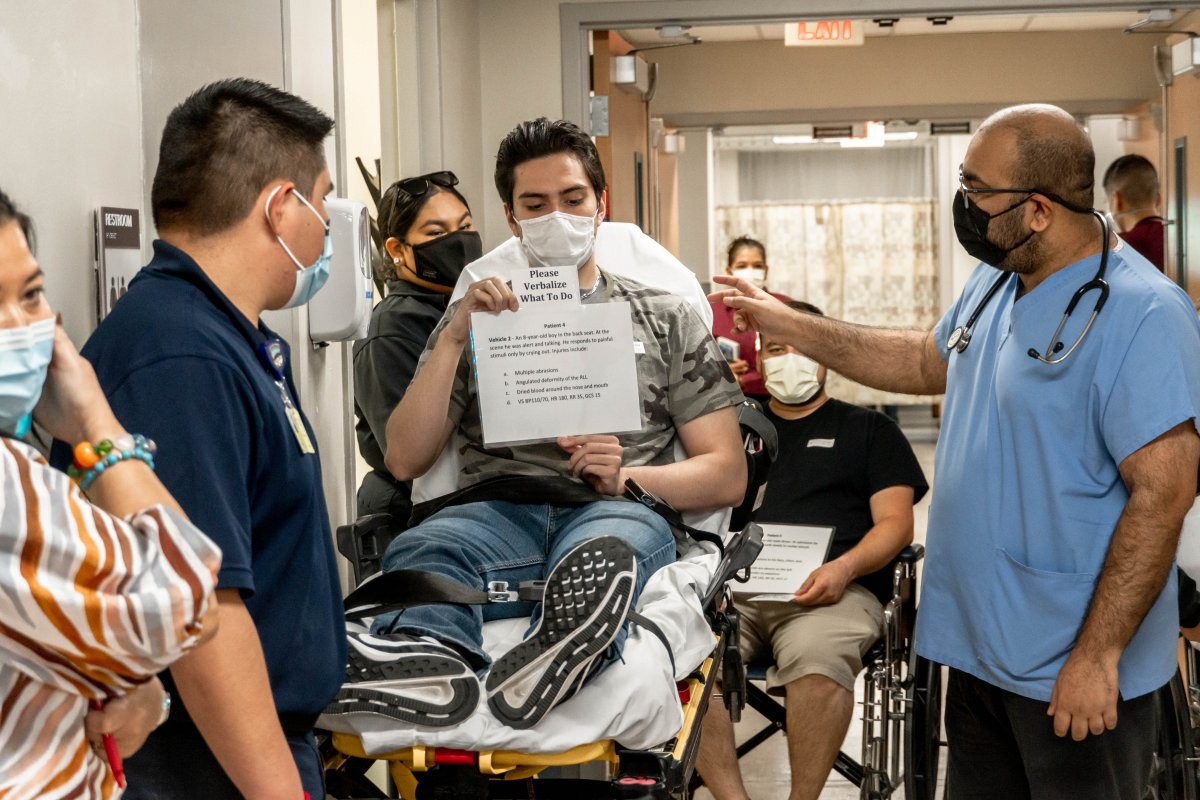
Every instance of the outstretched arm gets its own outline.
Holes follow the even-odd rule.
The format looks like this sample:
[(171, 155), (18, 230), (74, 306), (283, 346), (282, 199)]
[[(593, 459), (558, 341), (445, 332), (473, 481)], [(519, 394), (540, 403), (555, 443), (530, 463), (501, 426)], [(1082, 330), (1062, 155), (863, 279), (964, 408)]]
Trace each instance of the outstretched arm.
[(740, 330), (755, 330), (773, 340), (788, 344), (836, 372), (862, 384), (881, 390), (914, 394), (939, 394), (945, 390), (947, 362), (938, 351), (932, 332), (869, 327), (796, 311), (762, 290), (743, 280), (725, 276), (714, 276), (713, 280), (729, 287), (709, 294), (709, 299), (722, 302), (735, 310), (735, 326)]

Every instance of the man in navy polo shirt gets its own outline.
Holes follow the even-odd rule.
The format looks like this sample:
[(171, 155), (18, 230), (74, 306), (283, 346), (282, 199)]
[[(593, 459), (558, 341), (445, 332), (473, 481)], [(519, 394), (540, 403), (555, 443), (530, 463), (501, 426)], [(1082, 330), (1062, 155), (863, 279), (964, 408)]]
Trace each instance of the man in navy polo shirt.
[(219, 578), (221, 632), (172, 668), (167, 683), (176, 702), (169, 719), (127, 765), (130, 798), (279, 798), (324, 797), (321, 766), (311, 732), (312, 722), (337, 692), (345, 669), (345, 632), (327, 512), (312, 431), (304, 417), (292, 379), (288, 347), (261, 321), (261, 312), (304, 304), (323, 283), (331, 250), (323, 198), (332, 188), (321, 147), (333, 120), (300, 98), (250, 79), (231, 79), (204, 86), (172, 111), (164, 130), (151, 199), (159, 236), (153, 258), (84, 347), (120, 420), (159, 442), (158, 473), (193, 521), (220, 545), (225, 556)]

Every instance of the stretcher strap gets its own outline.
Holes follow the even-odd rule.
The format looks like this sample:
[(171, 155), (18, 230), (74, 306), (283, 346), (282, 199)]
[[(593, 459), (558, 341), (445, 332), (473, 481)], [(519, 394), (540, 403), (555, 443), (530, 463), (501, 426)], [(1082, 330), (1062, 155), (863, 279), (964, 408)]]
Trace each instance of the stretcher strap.
[(630, 478), (625, 481), (625, 496), (640, 503), (664, 518), (671, 527), (684, 532), (698, 541), (713, 544), (722, 555), (724, 552), (724, 543), (721, 537), (716, 534), (698, 529), (685, 524), (681, 513), (664, 501), (642, 487), (634, 479)]
[(665, 648), (671, 663), (672, 677), (676, 672), (676, 665), (671, 646), (665, 634), (662, 630), (655, 622), (636, 611), (630, 610), (628, 617), (630, 622), (643, 628), (652, 634), (660, 640)]
[(444, 603), (467, 605), (487, 604), (490, 600), (487, 591), (472, 588), (439, 574), (415, 570), (398, 570), (378, 574), (369, 579), (348, 595), (345, 600), (346, 618), (352, 621), (379, 614), (425, 604)]

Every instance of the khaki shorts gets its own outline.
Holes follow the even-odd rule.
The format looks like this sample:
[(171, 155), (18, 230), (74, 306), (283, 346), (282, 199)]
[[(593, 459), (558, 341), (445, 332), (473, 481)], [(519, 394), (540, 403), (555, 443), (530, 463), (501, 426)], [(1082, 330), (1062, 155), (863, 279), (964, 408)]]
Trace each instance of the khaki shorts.
[(771, 694), (782, 695), (784, 686), (804, 676), (814, 674), (826, 676), (849, 690), (853, 690), (856, 676), (863, 668), (862, 657), (882, 634), (883, 610), (877, 598), (858, 583), (850, 583), (838, 604), (822, 606), (803, 606), (780, 602), (749, 602), (747, 595), (735, 596), (735, 606), (741, 614), (740, 651), (745, 663), (773, 661), (767, 673), (767, 688)]

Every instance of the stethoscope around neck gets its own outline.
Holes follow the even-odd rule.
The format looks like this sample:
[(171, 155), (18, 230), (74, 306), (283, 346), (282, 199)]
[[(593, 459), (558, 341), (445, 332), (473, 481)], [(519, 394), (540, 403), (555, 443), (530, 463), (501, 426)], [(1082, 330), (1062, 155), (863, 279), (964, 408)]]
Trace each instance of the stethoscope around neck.
[[(1105, 277), (1110, 249), (1109, 245), (1111, 233), (1107, 219), (1101, 213), (1092, 211), (1102, 227), (1103, 245), (1099, 267), (1094, 277), (1077, 289), (1067, 306), (1062, 318), (1051, 339), (1044, 356), (1033, 347), (1026, 352), (1030, 357), (1047, 364), (1055, 365), (1061, 363), (1077, 349), (1087, 335), (1108, 298), (1109, 290)], [(960, 325), (953, 330), (947, 340), (947, 351), (965, 352), (970, 343), (975, 324), (990, 301), (1010, 277), (1012, 273), (1004, 272), (989, 288), (964, 325)], [(1088, 320), (1079, 336), (1066, 352), (1058, 356), (1065, 346), (1059, 338), (1076, 306), (1086, 294), (1093, 291), (1099, 291), (1099, 296)]]

